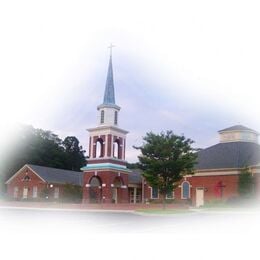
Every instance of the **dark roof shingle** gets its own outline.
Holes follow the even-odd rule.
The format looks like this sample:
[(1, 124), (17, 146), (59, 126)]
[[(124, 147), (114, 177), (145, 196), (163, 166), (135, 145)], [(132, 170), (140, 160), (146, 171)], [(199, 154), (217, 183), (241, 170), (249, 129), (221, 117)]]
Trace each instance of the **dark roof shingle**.
[(226, 143), (220, 143), (207, 148), (202, 150), (198, 152), (198, 162), (195, 166), (195, 169), (199, 170), (206, 169), (234, 168), (243, 168), (243, 167), (256, 165), (260, 163), (260, 145), (255, 143), (245, 142), (230, 142)]
[(129, 176), (129, 184), (141, 184), (142, 182), (142, 178), (141, 173), (142, 175), (142, 170), (138, 169), (133, 169), (132, 172), (130, 172), (128, 176)]
[(26, 164), (34, 171), (43, 179), (47, 182), (51, 183), (64, 184), (68, 183), (71, 184), (78, 185), (82, 186), (83, 180), (82, 181), (83, 175), (83, 173), (81, 172), (66, 170), (48, 167), (35, 165), (30, 164)]

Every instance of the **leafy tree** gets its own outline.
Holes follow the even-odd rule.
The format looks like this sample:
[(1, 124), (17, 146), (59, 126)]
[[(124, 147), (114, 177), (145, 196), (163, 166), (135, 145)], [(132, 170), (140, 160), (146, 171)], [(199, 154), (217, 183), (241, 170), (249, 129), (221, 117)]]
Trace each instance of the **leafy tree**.
[(127, 163), (127, 165), (126, 165), (128, 169), (134, 169), (138, 168), (139, 164), (137, 163)]
[(151, 132), (147, 133), (143, 140), (145, 141), (141, 147), (133, 147), (141, 150), (142, 155), (139, 156), (139, 164), (141, 169), (144, 170), (144, 176), (151, 186), (159, 189), (159, 193), (162, 195), (164, 207), (165, 207), (165, 202), (166, 194), (171, 193), (183, 176), (187, 174), (191, 174), (197, 157), (195, 150), (190, 145), (194, 142), (190, 139), (187, 139), (183, 136), (174, 135), (172, 131), (166, 131), (166, 133), (155, 134)]
[(254, 184), (254, 180), (253, 177), (248, 168), (244, 168), (239, 175), (239, 177), (238, 190), (241, 197), (248, 197), (252, 196)]
[(83, 150), (82, 146), (79, 145), (79, 142), (77, 138), (73, 136), (69, 136), (64, 139), (63, 143), (62, 143), (65, 149), (66, 155), (66, 161), (68, 165), (68, 167), (72, 170), (79, 171), (82, 166), (86, 164), (86, 159), (84, 155), (85, 151)]
[[(81, 146), (79, 146), (79, 142), (76, 137), (68, 137), (63, 141), (55, 134), (50, 131), (46, 131), (41, 129), (36, 129), (31, 126), (21, 125), (17, 125), (16, 129), (4, 146), (0, 146), (0, 158), (2, 163), (0, 165), (0, 185), (0, 189), (3, 191), (5, 187), (4, 182), (8, 179), (25, 164), (33, 164), (50, 167), (72, 170), (80, 170), (80, 168), (86, 164), (84, 153)], [(71, 142), (71, 148), (69, 145)]]

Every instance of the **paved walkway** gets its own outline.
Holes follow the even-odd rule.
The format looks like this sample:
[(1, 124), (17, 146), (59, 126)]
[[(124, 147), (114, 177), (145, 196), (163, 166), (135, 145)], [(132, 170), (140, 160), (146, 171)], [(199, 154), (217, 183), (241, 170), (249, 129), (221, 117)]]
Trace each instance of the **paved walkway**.
[[(32, 208), (41, 209), (51, 209), (74, 210), (86, 210), (90, 211), (91, 210), (98, 211), (102, 210), (111, 211), (132, 211), (132, 212), (139, 209), (159, 209), (163, 208), (163, 204), (106, 204), (74, 204), (66, 203), (44, 202), (31, 202), (11, 201), (0, 201), (0, 207), (3, 208), (25, 208), (34, 209)], [(168, 204), (166, 205), (167, 209), (188, 209), (189, 207), (188, 205), (172, 204)]]

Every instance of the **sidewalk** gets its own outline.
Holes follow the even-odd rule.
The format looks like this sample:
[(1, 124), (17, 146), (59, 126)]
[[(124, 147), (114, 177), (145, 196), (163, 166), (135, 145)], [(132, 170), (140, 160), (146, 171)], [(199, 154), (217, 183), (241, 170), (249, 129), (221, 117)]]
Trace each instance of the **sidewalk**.
[[(72, 204), (68, 203), (46, 202), (31, 202), (11, 201), (0, 201), (0, 208), (15, 208), (20, 209), (18, 208), (29, 209), (40, 209), (45, 210), (43, 209), (53, 210), (86, 211), (104, 211), (133, 212), (137, 210), (144, 209), (161, 209), (163, 208), (162, 204)], [(167, 204), (167, 209), (187, 209), (190, 207), (186, 205)]]

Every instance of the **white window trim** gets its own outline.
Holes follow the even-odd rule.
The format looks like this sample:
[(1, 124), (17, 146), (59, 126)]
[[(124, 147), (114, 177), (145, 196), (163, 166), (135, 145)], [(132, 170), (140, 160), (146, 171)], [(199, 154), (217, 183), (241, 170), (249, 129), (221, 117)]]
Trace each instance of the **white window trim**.
[[(181, 187), (181, 199), (185, 200), (186, 199), (190, 199), (191, 197), (191, 188), (192, 186), (189, 181), (186, 180), (182, 182)], [(189, 184), (189, 194), (188, 198), (184, 198), (183, 195), (183, 183), (186, 182)]]
[(158, 195), (157, 198), (154, 198), (153, 195), (153, 187), (150, 187), (151, 192), (150, 197), (152, 199), (159, 199), (159, 189), (157, 187), (158, 191)]

